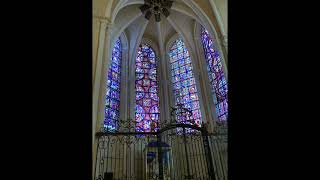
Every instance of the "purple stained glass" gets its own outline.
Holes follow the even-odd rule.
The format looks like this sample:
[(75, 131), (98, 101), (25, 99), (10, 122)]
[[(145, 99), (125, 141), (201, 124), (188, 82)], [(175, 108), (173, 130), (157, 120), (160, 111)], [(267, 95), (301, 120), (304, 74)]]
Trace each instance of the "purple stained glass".
[(203, 27), (201, 27), (201, 38), (205, 56), (207, 64), (207, 67), (209, 78), (214, 96), (214, 102), (215, 104), (219, 122), (224, 122), (227, 120), (228, 114), (228, 108), (227, 95), (228, 89), (223, 71), (220, 57), (218, 51), (216, 51), (214, 46), (214, 42), (211, 36), (207, 30)]
[(112, 56), (109, 69), (108, 68), (107, 78), (106, 97), (105, 112), (104, 127), (108, 129), (108, 130), (112, 130), (116, 129), (117, 123), (119, 119), (120, 97), (120, 81), (121, 60), (122, 59), (121, 52), (122, 54), (121, 47), (121, 43), (120, 38), (118, 38), (114, 45), (112, 52)]
[[(192, 115), (191, 119), (197, 126), (201, 126), (202, 119), (200, 111), (199, 101), (195, 84), (190, 56), (188, 51), (184, 43), (180, 37), (173, 44), (169, 52), (171, 67), (172, 80), (174, 93), (175, 97), (176, 105), (181, 105), (185, 108), (187, 108), (192, 111), (193, 115)], [(179, 121), (189, 117), (182, 117), (182, 114), (181, 117), (177, 117)]]
[(158, 131), (159, 112), (160, 114), (159, 106), (159, 102), (157, 80), (157, 71), (156, 67), (157, 67), (155, 54), (152, 48), (147, 44), (141, 44), (138, 49), (136, 61), (136, 112), (135, 116), (136, 124), (136, 131), (141, 132), (149, 132)]

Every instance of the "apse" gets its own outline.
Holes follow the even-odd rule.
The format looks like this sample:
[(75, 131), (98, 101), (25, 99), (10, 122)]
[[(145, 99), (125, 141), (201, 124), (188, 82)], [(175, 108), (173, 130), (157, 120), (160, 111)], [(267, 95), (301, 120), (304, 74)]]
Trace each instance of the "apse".
[(227, 55), (221, 40), (221, 28), (215, 27), (220, 24), (214, 20), (216, 12), (211, 11), (211, 1), (171, 0), (110, 0), (95, 7), (108, 6), (103, 10), (94, 12), (107, 17), (98, 21), (97, 29), (97, 47), (92, 48), (97, 52), (95, 66), (94, 88), (99, 87), (95, 92), (99, 93), (94, 109), (97, 113), (94, 117), (96, 124), (94, 124), (93, 153), (93, 180), (120, 179), (136, 180), (167, 179), (205, 179), (228, 180), (227, 155), (228, 114), (228, 92), (226, 59)]

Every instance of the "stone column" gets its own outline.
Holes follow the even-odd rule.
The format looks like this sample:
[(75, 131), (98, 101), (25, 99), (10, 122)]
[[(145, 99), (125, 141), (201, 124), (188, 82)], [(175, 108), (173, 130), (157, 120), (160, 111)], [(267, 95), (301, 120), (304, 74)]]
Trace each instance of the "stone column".
[(223, 45), (226, 49), (227, 51), (228, 45), (228, 36), (226, 35), (224, 35), (223, 38), (222, 42), (223, 41), (222, 45), (223, 43)]
[(202, 96), (203, 101), (200, 102), (202, 106), (201, 109), (204, 112), (201, 114), (206, 114), (202, 118), (207, 120), (204, 122), (207, 126), (209, 131), (213, 129), (214, 123), (214, 119), (212, 115), (215, 115), (215, 108), (212, 109), (213, 105), (209, 103), (212, 101), (212, 97), (210, 96), (211, 90), (210, 83), (207, 82), (209, 82), (208, 73), (206, 68), (207, 66), (203, 49), (200, 34), (198, 31), (195, 31), (194, 38), (193, 38), (195, 46), (195, 54), (199, 68), (195, 70), (197, 73), (201, 78), (199, 78), (199, 85), (200, 89), (197, 90), (202, 93), (199, 93), (198, 96)]
[(170, 119), (170, 108), (169, 97), (168, 78), (168, 70), (166, 64), (167, 63), (165, 47), (163, 39), (162, 31), (161, 30), (161, 26), (160, 22), (157, 22), (157, 27), (159, 52), (160, 52), (157, 63), (158, 65), (158, 73), (159, 97), (161, 102), (160, 103), (160, 120), (163, 122)]
[(92, 127), (93, 163), (93, 175), (94, 173), (96, 161), (97, 139), (95, 138), (95, 134), (100, 128), (104, 118), (105, 91), (106, 77), (107, 68), (106, 68), (109, 63), (109, 49), (110, 39), (111, 25), (108, 20), (108, 19), (100, 17), (94, 17), (97, 22), (98, 20), (99, 26), (99, 33), (98, 38), (97, 53), (92, 57), (97, 57), (92, 61), (94, 61), (93, 65), (95, 65), (94, 70), (93, 88), (92, 113), (92, 120), (93, 122)]
[(228, 48), (228, 35), (224, 34), (226, 35), (221, 35), (220, 40), (221, 40), (222, 48), (225, 54), (225, 56), (224, 56), (226, 60), (226, 64), (227, 62)]
[(106, 93), (106, 81), (107, 81), (106, 77), (108, 68), (110, 64), (111, 48), (110, 42), (111, 28), (111, 24), (107, 23), (104, 23), (102, 27), (104, 31), (104, 32), (101, 33), (101, 39), (100, 37), (101, 43), (99, 45), (97, 57), (96, 76), (95, 78), (93, 92), (93, 121), (95, 124), (93, 127), (95, 131), (99, 129), (103, 123), (104, 115), (105, 97), (106, 99), (105, 91)]
[(222, 59), (221, 60), (221, 61), (223, 65), (223, 69), (226, 80), (228, 83), (228, 37), (225, 33), (225, 35), (220, 35), (219, 38), (221, 46), (221, 49), (223, 54), (219, 54), (221, 55), (219, 56), (224, 58), (224, 63)]

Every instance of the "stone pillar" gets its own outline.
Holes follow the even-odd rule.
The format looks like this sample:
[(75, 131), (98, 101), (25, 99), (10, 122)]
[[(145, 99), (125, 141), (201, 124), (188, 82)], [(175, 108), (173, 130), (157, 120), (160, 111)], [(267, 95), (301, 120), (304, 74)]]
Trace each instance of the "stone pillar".
[(107, 81), (106, 77), (109, 65), (110, 65), (111, 48), (110, 41), (111, 29), (111, 25), (107, 23), (103, 25), (104, 32), (100, 34), (102, 35), (101, 36), (100, 40), (105, 41), (99, 45), (97, 57), (97, 61), (96, 74), (93, 91), (93, 121), (95, 124), (93, 127), (95, 131), (99, 129), (103, 123), (104, 115), (105, 97), (106, 99), (105, 91), (106, 93), (106, 81)]
[(226, 49), (227, 51), (228, 43), (228, 37), (229, 36), (225, 35), (223, 37), (223, 45)]
[(97, 140), (95, 137), (95, 133), (99, 131), (104, 118), (105, 91), (106, 77), (107, 68), (106, 68), (109, 64), (109, 54), (110, 34), (111, 24), (109, 23), (108, 19), (100, 17), (94, 17), (97, 22), (98, 20), (99, 26), (99, 32), (97, 44), (97, 48), (96, 55), (92, 56), (97, 58), (93, 60), (95, 67), (93, 67), (94, 71), (93, 87), (92, 114), (92, 119), (93, 123), (92, 125), (93, 159), (93, 175), (95, 170), (97, 147)]
[(169, 99), (168, 74), (168, 70), (166, 64), (167, 63), (165, 47), (162, 34), (161, 27), (161, 23), (157, 21), (157, 32), (159, 36), (158, 37), (159, 54), (157, 65), (158, 63), (158, 73), (159, 97), (161, 102), (160, 103), (160, 120), (163, 122), (170, 119), (170, 106)]
[(226, 64), (227, 63), (227, 59), (228, 49), (228, 35), (223, 35), (219, 38), (221, 39), (222, 48), (225, 54), (225, 56), (224, 56), (226, 60)]
[(224, 61), (225, 62), (221, 61), (223, 64), (223, 69), (226, 80), (227, 83), (228, 81), (228, 36), (226, 35), (221, 35), (220, 38), (219, 37), (221, 43), (220, 43), (222, 47), (221, 48), (223, 55), (220, 55), (220, 57), (224, 56)]
[(202, 99), (204, 100), (202, 104), (203, 104), (203, 109), (202, 109), (206, 116), (205, 115), (206, 122), (204, 122), (207, 127), (207, 130), (211, 133), (216, 125), (216, 109), (212, 99), (213, 99), (213, 93), (212, 95), (211, 85), (209, 82), (209, 80), (207, 68), (207, 64), (202, 44), (202, 42), (200, 34), (200, 27), (197, 28), (199, 29), (195, 31), (194, 38), (195, 47), (196, 49), (195, 54), (197, 55), (199, 66), (199, 74), (200, 74), (202, 78), (200, 78), (199, 82), (201, 83), (199, 84), (200, 88), (199, 91), (201, 91)]

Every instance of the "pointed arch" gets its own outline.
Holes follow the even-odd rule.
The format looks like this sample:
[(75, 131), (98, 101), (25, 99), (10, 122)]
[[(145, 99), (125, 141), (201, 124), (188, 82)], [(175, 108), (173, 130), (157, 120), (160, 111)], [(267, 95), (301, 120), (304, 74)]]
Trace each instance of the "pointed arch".
[(120, 91), (121, 75), (122, 53), (122, 49), (121, 42), (120, 38), (118, 38), (113, 45), (112, 54), (110, 65), (108, 69), (107, 77), (106, 92), (105, 112), (104, 121), (104, 127), (108, 129), (109, 130), (113, 130), (117, 128), (117, 122), (119, 121), (120, 113)]
[(141, 132), (153, 132), (158, 130), (158, 126), (160, 114), (159, 103), (159, 94), (158, 96), (159, 89), (157, 79), (157, 60), (155, 52), (151, 46), (147, 43), (143, 43), (138, 47), (136, 61), (136, 67), (135, 71), (136, 79), (135, 86), (136, 84), (136, 98), (135, 96), (136, 104), (135, 118), (136, 124), (136, 131)]
[(221, 61), (220, 55), (215, 46), (216, 46), (214, 41), (212, 37), (208, 31), (202, 26), (201, 27), (201, 40), (202, 44), (208, 72), (209, 79), (211, 86), (211, 90), (214, 95), (213, 96), (213, 100), (215, 105), (217, 117), (219, 122), (223, 122), (227, 121), (228, 115), (228, 100), (227, 96), (228, 92), (228, 88), (225, 75), (224, 75), (222, 62)]
[(200, 108), (199, 97), (196, 85), (196, 82), (193, 71), (193, 67), (191, 63), (191, 58), (188, 50), (186, 46), (181, 37), (180, 37), (175, 40), (171, 46), (169, 51), (169, 55), (171, 70), (171, 79), (173, 86), (173, 94), (175, 101), (175, 105), (182, 106), (192, 111), (192, 117), (176, 117), (181, 121), (188, 120), (194, 123), (200, 127), (202, 121), (202, 117)]

